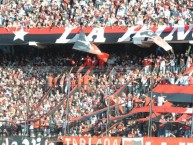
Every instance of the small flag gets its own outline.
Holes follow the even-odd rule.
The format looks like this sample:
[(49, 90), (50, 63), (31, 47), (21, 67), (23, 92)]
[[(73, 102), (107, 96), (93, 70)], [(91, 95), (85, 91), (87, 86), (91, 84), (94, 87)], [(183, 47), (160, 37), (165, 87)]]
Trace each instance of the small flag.
[(43, 45), (38, 44), (38, 42), (33, 41), (29, 41), (29, 46), (33, 46), (37, 48), (43, 49), (47, 46)]
[(101, 54), (101, 52), (97, 47), (93, 47), (91, 44), (83, 31), (82, 30), (79, 34), (79, 36), (73, 47), (73, 49), (81, 51), (90, 53), (94, 54), (98, 55), (96, 54)]
[(29, 46), (37, 46), (37, 42), (33, 41), (29, 41)]

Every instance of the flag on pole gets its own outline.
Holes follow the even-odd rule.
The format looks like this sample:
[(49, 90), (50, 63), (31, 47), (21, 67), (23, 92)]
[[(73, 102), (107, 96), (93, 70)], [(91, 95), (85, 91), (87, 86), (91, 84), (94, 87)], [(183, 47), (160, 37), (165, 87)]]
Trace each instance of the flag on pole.
[(186, 50), (186, 54), (189, 55), (191, 50), (191, 45), (190, 47), (189, 45), (188, 50)]
[[(100, 53), (102, 54), (97, 54), (97, 58), (105, 62), (107, 62), (108, 58), (109, 58), (109, 54), (102, 52)], [(91, 44), (94, 49), (96, 50), (100, 50), (95, 44)]]
[(172, 51), (172, 47), (163, 39), (159, 36), (156, 36), (152, 38), (152, 41), (157, 44), (157, 45), (161, 47), (166, 51)]
[(99, 47), (93, 47), (93, 45), (91, 45), (91, 44), (83, 31), (82, 30), (79, 34), (79, 36), (73, 47), (73, 49), (81, 51), (86, 52), (93, 54), (97, 54), (95, 55), (101, 54), (101, 51), (97, 48)]
[(108, 58), (109, 58), (109, 54), (102, 52), (102, 53), (97, 55), (98, 59), (103, 60), (101, 61), (107, 62)]
[(172, 53), (174, 53), (172, 47), (163, 39), (159, 36), (154, 33), (153, 31), (149, 30), (145, 31), (140, 33), (140, 34), (145, 37), (151, 38), (154, 43), (161, 47), (166, 51), (172, 51)]

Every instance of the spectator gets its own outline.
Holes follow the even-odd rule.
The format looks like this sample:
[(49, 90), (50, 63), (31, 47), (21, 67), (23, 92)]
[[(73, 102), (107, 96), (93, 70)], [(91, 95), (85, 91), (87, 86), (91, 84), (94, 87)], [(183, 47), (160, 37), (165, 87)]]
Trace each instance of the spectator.
[(191, 126), (189, 125), (191, 125), (189, 120), (185, 120), (184, 131), (184, 137), (189, 138), (191, 134), (190, 131), (191, 133)]
[(175, 67), (176, 63), (175, 65), (176, 61), (175, 63), (175, 57), (172, 56), (170, 59), (170, 63), (169, 61), (170, 65), (170, 72), (174, 73), (175, 71)]
[(34, 2), (36, 1), (30, 1), (26, 3), (18, 1), (16, 2), (12, 1), (12, 2), (7, 1), (1, 2), (0, 7), (1, 12), (0, 21), (0, 25), (8, 29), (11, 27), (22, 28), (20, 27), (29, 28), (33, 28), (35, 27), (40, 28), (49, 27), (51, 28), (55, 26), (58, 27), (67, 26), (67, 27), (90, 26), (98, 27), (99, 26), (112, 26), (116, 25), (123, 26), (147, 25), (162, 25), (173, 26), (177, 24), (181, 25), (188, 24), (192, 24), (192, 14), (190, 10), (193, 2), (172, 2), (168, 3), (167, 1), (138, 1), (134, 0), (126, 2), (112, 1), (107, 0), (91, 1), (85, 1), (81, 0), (77, 1), (53, 1), (49, 0), (45, 2), (43, 1)]
[(157, 106), (163, 106), (163, 105), (165, 102), (165, 96), (160, 95), (159, 97), (158, 95), (157, 102)]
[(172, 123), (171, 124), (170, 119), (171, 118), (167, 117), (165, 125), (165, 137), (171, 137), (171, 135)]
[(164, 58), (162, 58), (160, 62), (160, 71), (163, 73), (161, 74), (165, 74), (166, 68), (166, 62)]
[(159, 121), (159, 137), (165, 137), (165, 125), (166, 121), (164, 115), (161, 115), (161, 117)]
[[(46, 136), (53, 135), (64, 134), (64, 130), (66, 129), (68, 134), (93, 136), (98, 135), (104, 131), (106, 127), (106, 111), (89, 116), (86, 120), (83, 119), (79, 121), (70, 122), (66, 125), (66, 114), (67, 98), (63, 88), (67, 83), (67, 78), (70, 69), (63, 66), (70, 65), (82, 65), (85, 61), (81, 62), (80, 56), (75, 59), (76, 63), (74, 64), (66, 62), (72, 58), (65, 59), (62, 53), (57, 55), (48, 53), (40, 56), (26, 55), (18, 57), (16, 53), (13, 57), (9, 57), (5, 54), (1, 54), (0, 60), (0, 111), (3, 112), (3, 116), (2, 120), (7, 122), (16, 121), (19, 127), (21, 124), (20, 132), (24, 133), (28, 125), (25, 120), (27, 112), (31, 125), (30, 132), (33, 136), (33, 130), (36, 135), (44, 132)], [(144, 73), (142, 63), (143, 57), (139, 59), (135, 56), (128, 54), (121, 54), (120, 56), (114, 53), (115, 54), (110, 55), (110, 63), (107, 61), (107, 71), (110, 71), (114, 66), (113, 73), (102, 73), (106, 70), (93, 69), (92, 74), (86, 75), (85, 79), (84, 77), (85, 69), (78, 73), (76, 68), (70, 73), (71, 89), (78, 85), (78, 90), (69, 96), (69, 120), (80, 118), (84, 118), (84, 116), (89, 115), (107, 107), (106, 99), (110, 95), (115, 97), (109, 101), (111, 105), (115, 104), (118, 106), (110, 108), (110, 117), (115, 117), (127, 113), (133, 109), (149, 105), (149, 98), (147, 95), (148, 91), (152, 89), (159, 83), (167, 83), (162, 80), (173, 79), (172, 75), (183, 77), (182, 74), (172, 73), (170, 69), (166, 69), (165, 73), (161, 73), (159, 69), (156, 71), (149, 69), (151, 75)], [(126, 135), (130, 132), (130, 129), (135, 127), (134, 133), (138, 136), (143, 132), (138, 125), (138, 122), (131, 121), (128, 126), (123, 122), (123, 127), (118, 129), (116, 125), (115, 131), (111, 131), (112, 135)], [(128, 83), (127, 89), (119, 93), (122, 95), (115, 95), (113, 94), (125, 84)], [(56, 107), (59, 103), (62, 106), (58, 106), (54, 115), (50, 115), (45, 117), (48, 112)], [(158, 99), (158, 106), (162, 106), (164, 103), (164, 99)], [(133, 120), (139, 119), (139, 115), (134, 115), (130, 118)], [(27, 111), (26, 107), (28, 103), (28, 95), (29, 97), (29, 110)], [(163, 60), (167, 59), (167, 56), (162, 56)], [(90, 56), (91, 60), (97, 60), (91, 56)], [(159, 58), (158, 56), (152, 57), (152, 59)], [(32, 72), (28, 70), (33, 66)], [(169, 80), (170, 84), (175, 81)], [(154, 97), (152, 101), (156, 101)], [(152, 62), (152, 67), (155, 66)]]

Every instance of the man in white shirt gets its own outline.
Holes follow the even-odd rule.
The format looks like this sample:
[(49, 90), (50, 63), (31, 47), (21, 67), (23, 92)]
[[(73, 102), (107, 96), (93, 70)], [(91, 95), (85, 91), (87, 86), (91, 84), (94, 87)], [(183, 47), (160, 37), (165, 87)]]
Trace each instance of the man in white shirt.
[(163, 105), (165, 101), (165, 97), (163, 96), (158, 96), (157, 101), (157, 106), (162, 106)]
[(165, 59), (162, 59), (160, 62), (160, 71), (162, 71), (162, 74), (165, 74), (166, 68), (166, 64)]

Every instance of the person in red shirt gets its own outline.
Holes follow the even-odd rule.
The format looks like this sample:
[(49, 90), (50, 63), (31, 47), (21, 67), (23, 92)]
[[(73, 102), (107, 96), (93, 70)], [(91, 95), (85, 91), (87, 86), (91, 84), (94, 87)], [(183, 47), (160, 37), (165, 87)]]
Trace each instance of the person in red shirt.
[(104, 69), (105, 65), (105, 62), (103, 60), (99, 59), (99, 69)]
[(81, 73), (77, 74), (77, 81), (78, 91), (80, 94), (82, 85), (83, 81), (83, 78)]
[(34, 130), (35, 136), (37, 136), (40, 129), (40, 123), (41, 125), (40, 120), (41, 119), (37, 120), (34, 122)]
[(86, 74), (85, 75), (83, 78), (84, 90), (84, 91), (88, 91), (87, 90), (89, 83), (89, 76), (90, 75)]
[(159, 72), (160, 64), (160, 57), (157, 57), (155, 60), (154, 70), (157, 74)]
[(48, 136), (50, 134), (49, 121), (49, 117), (44, 117), (42, 121), (44, 121), (42, 123), (44, 131), (44, 135)]
[(54, 79), (52, 74), (49, 74), (48, 79), (48, 86), (51, 87), (53, 86), (53, 79)]
[(144, 64), (144, 69), (145, 73), (149, 73), (150, 72), (150, 68), (152, 61), (151, 63), (152, 60), (147, 58), (143, 58), (145, 59), (142, 61), (143, 66)]
[(149, 106), (151, 101), (151, 98), (147, 95), (145, 95), (145, 102), (144, 106)]
[(92, 61), (91, 57), (87, 56), (84, 60), (85, 60), (85, 66), (92, 66)]
[(164, 125), (166, 122), (164, 115), (161, 115), (161, 117), (159, 121), (159, 137), (165, 137), (165, 125)]

